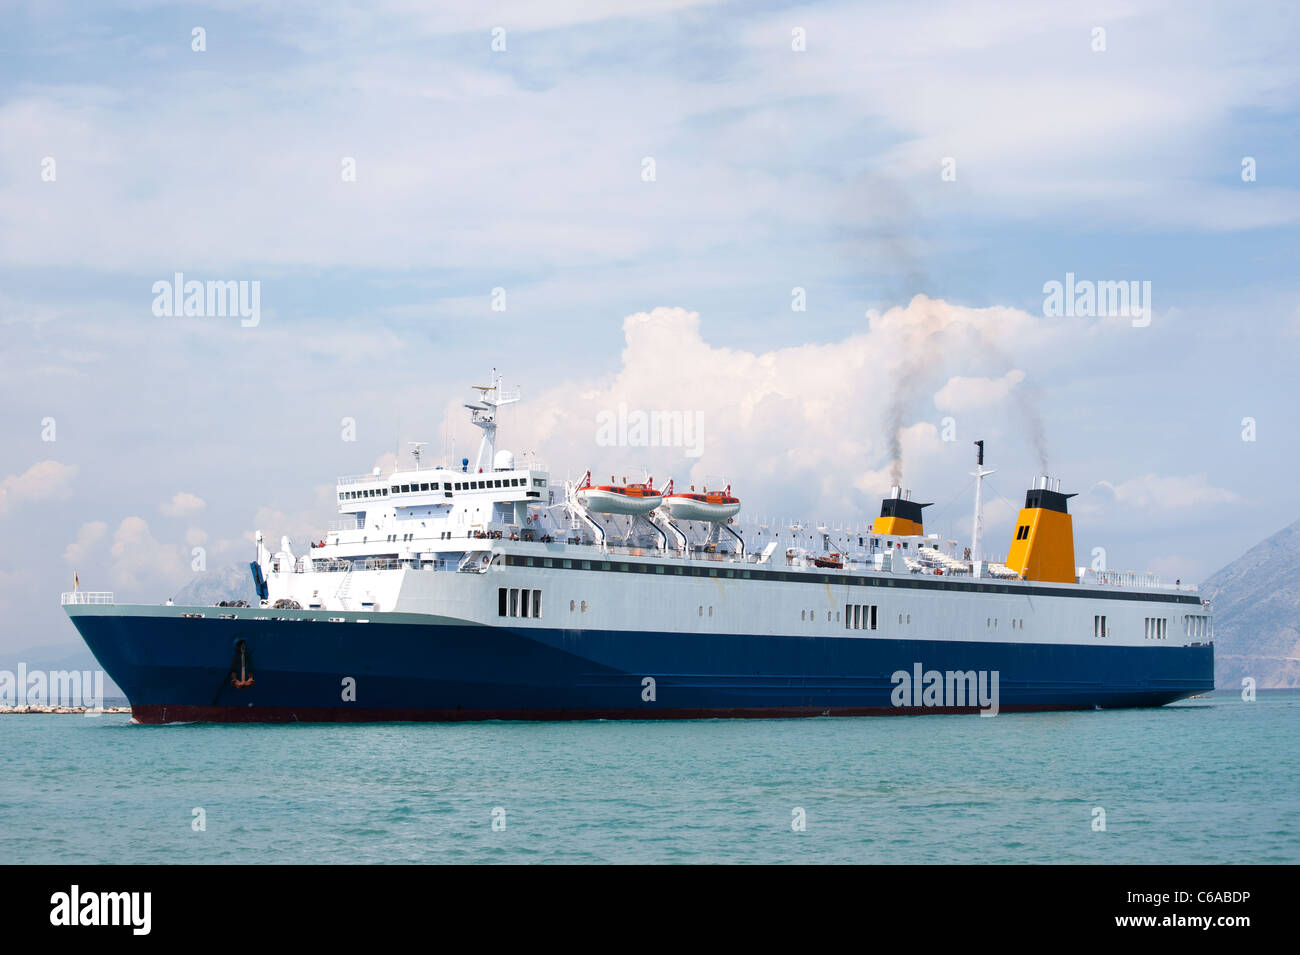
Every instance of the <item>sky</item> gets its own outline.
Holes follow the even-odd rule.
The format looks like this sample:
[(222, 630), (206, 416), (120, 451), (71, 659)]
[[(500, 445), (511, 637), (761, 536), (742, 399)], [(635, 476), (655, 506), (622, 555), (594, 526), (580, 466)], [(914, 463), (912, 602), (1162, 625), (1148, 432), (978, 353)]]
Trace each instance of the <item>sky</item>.
[[(0, 4), (0, 535), (0, 650), (75, 641), (57, 600), (73, 579), (125, 601), (160, 602), (200, 574), (253, 557), (252, 533), (317, 539), (334, 512), (334, 477), (408, 460), (409, 441), (427, 441), (426, 459), (473, 457), (478, 437), (461, 406), (497, 367), (523, 399), (502, 413), (499, 445), (544, 457), (556, 478), (603, 473), (733, 486), (750, 518), (868, 523), (896, 472), (928, 509), (928, 530), (969, 537), (974, 439), (987, 443), (986, 542), (1004, 553), (1024, 491), (1043, 469), (1073, 493), (1077, 560), (1197, 582), (1297, 517), (1300, 198), (1300, 13), (1290, 4), (1114, 3), (732, 3), (648, 0), (618, 2), (173, 4), (138, 2)], [(256, 313), (187, 315), (158, 303), (177, 272), (187, 281), (257, 284)], [(650, 448), (631, 432), (611, 442), (597, 424), (621, 412), (671, 412), (700, 425), (697, 440)], [(1077, 282), (1135, 282), (1149, 311), (1123, 316), (1097, 302), (1060, 313), (1047, 291), (1070, 274)]]

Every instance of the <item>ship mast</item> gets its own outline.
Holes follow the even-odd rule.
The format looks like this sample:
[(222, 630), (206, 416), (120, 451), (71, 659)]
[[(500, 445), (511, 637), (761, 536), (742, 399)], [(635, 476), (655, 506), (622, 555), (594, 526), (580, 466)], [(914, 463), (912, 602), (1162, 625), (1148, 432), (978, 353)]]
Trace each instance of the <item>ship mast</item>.
[(984, 440), (978, 440), (974, 442), (977, 449), (977, 471), (972, 473), (976, 480), (973, 528), (971, 550), (971, 561), (978, 561), (982, 559), (980, 548), (982, 529), (982, 483), (985, 476), (996, 473), (995, 469), (984, 469)]
[(465, 407), (470, 410), (472, 423), (484, 431), (475, 466), (475, 471), (481, 471), (486, 467), (490, 469), (493, 465), (497, 421), (496, 412), (500, 407), (518, 401), (520, 397), (518, 393), (506, 394), (503, 389), (503, 377), (498, 376), (495, 367), (492, 371), (492, 383), (488, 386), (472, 386), (481, 392), (480, 402), (476, 404), (466, 404)]

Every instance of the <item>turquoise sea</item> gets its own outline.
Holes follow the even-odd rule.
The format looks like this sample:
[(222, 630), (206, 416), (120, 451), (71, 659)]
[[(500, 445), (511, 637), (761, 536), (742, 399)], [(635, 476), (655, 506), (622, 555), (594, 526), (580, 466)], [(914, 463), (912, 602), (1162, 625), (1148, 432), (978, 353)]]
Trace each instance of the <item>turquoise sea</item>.
[[(126, 716), (14, 715), (0, 717), (0, 850), (6, 863), (319, 863), (542, 862), (1137, 863), (1300, 863), (1300, 692), (1278, 691), (1248, 703), (1227, 694), (1151, 710), (1066, 713), (751, 721), (314, 725), (133, 725)], [(1105, 810), (1105, 831), (1094, 831), (1095, 808)], [(800, 809), (807, 828), (795, 831)]]

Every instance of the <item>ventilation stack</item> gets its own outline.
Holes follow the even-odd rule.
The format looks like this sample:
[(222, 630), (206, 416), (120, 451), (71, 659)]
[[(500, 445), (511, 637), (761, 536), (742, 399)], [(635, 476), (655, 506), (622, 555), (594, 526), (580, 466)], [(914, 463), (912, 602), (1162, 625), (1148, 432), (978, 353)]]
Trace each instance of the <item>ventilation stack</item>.
[(1019, 512), (1015, 534), (1005, 563), (1025, 580), (1067, 583), (1076, 583), (1072, 521), (1067, 509), (1067, 500), (1076, 495), (1060, 493), (1060, 481), (1042, 475), (1027, 492), (1024, 508)]
[(890, 495), (882, 500), (880, 516), (873, 522), (872, 529), (873, 533), (885, 535), (910, 536), (924, 536), (922, 510), (930, 503), (918, 503), (911, 500), (911, 492), (894, 485), (890, 491)]

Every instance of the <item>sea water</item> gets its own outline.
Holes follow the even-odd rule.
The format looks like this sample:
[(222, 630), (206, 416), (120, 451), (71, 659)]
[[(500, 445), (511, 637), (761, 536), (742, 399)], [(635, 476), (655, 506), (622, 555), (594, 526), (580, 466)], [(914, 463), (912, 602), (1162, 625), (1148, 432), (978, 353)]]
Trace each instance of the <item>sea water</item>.
[(1155, 709), (996, 715), (750, 720), (320, 725), (136, 725), (127, 716), (13, 715), (0, 717), (0, 853), (11, 863), (687, 863), (692, 862), (805, 863), (1300, 863), (1300, 692), (1282, 690), (1248, 703), (1229, 693)]

